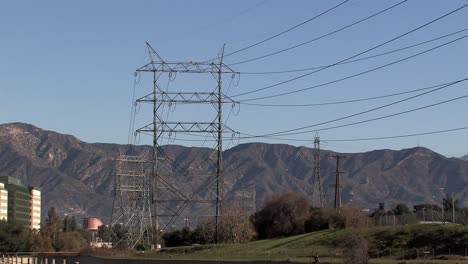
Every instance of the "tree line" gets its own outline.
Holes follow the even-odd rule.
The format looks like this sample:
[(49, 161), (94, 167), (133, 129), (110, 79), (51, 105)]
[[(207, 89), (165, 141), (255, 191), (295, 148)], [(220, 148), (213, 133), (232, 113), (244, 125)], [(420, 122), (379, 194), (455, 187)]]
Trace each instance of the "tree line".
[(87, 241), (89, 234), (88, 232), (79, 228), (74, 216), (71, 217), (67, 216), (60, 218), (55, 208), (51, 208), (48, 212), (47, 218), (39, 230), (31, 230), (27, 227), (12, 221), (0, 221), (0, 252), (37, 252), (82, 251), (87, 249), (88, 245)]
[(290, 192), (282, 194), (271, 196), (265, 202), (262, 208), (250, 216), (242, 210), (228, 207), (224, 209), (224, 214), (220, 217), (218, 234), (216, 238), (214, 220), (210, 220), (199, 223), (193, 231), (187, 228), (166, 232), (162, 237), (167, 247), (197, 244), (223, 243), (240, 243), (247, 242), (258, 239), (263, 239), (290, 236), (320, 230), (334, 228), (353, 228), (358, 226), (371, 225), (370, 219), (361, 211), (357, 209), (341, 209), (339, 212), (329, 208), (315, 208), (311, 206), (307, 196)]
[[(310, 201), (307, 196), (293, 192), (278, 194), (267, 198), (261, 209), (250, 215), (238, 209), (227, 207), (224, 214), (220, 217), (218, 237), (215, 236), (214, 219), (199, 223), (193, 231), (187, 228), (164, 233), (162, 237), (167, 247), (197, 244), (210, 244), (216, 241), (220, 243), (241, 243), (259, 239), (265, 239), (283, 237), (328, 229), (353, 229), (366, 228), (378, 225), (383, 225), (382, 216), (396, 216), (401, 224), (413, 224), (421, 220), (418, 214), (423, 210), (442, 210), (437, 205), (429, 204), (418, 204), (411, 209), (405, 204), (401, 203), (386, 211), (383, 205), (370, 213), (357, 208), (341, 208), (337, 210), (330, 208), (319, 208), (311, 206)], [(458, 201), (448, 195), (443, 204), (444, 211), (449, 212), (453, 210), (465, 216), (458, 222), (462, 224), (468, 224), (468, 208), (458, 208)], [(443, 221), (448, 221), (451, 216), (447, 213)]]
[[(392, 216), (395, 225), (395, 216), (405, 220), (404, 224), (417, 223), (417, 213), (426, 210), (442, 210), (437, 205), (427, 204), (415, 205), (412, 210), (406, 204), (398, 204), (393, 208), (385, 210), (383, 205), (372, 212), (366, 212), (356, 208), (343, 208), (336, 210), (329, 208), (317, 208), (312, 206), (307, 196), (296, 193), (290, 192), (274, 195), (266, 199), (262, 207), (252, 215), (230, 204), (224, 204), (218, 224), (218, 233), (215, 229), (215, 219), (210, 219), (199, 223), (194, 230), (186, 228), (164, 232), (161, 237), (164, 246), (169, 247), (199, 244), (228, 243), (242, 243), (260, 239), (265, 239), (290, 236), (327, 229), (356, 229), (382, 225), (388, 222), (387, 216)], [(48, 212), (47, 219), (41, 226), (40, 230), (33, 230), (13, 222), (0, 221), (0, 251), (5, 252), (29, 251), (36, 252), (67, 251), (82, 251), (88, 249), (89, 232), (78, 227), (75, 217), (66, 216), (60, 219), (55, 209), (51, 208)], [(116, 242), (124, 238), (127, 232), (123, 227), (119, 225), (112, 227), (102, 225), (98, 230), (97, 236), (107, 242)], [(468, 208), (458, 208), (458, 201), (448, 198), (444, 200), (444, 211), (449, 212), (453, 209), (465, 217), (459, 223), (468, 224)], [(150, 245), (137, 245), (137, 249), (143, 250), (148, 249)], [(127, 247), (126, 243), (121, 243), (116, 247), (123, 248)], [(153, 229), (153, 237), (160, 234)], [(450, 219), (447, 212), (443, 219)]]

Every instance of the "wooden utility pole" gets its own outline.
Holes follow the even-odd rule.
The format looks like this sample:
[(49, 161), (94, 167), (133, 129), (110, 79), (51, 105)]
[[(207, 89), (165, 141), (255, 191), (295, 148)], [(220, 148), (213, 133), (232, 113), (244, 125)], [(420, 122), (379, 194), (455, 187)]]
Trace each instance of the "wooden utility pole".
[(455, 202), (454, 193), (453, 191), (451, 196), (452, 204), (452, 223), (454, 224), (456, 223), (455, 218)]
[(341, 207), (341, 195), (340, 191), (341, 187), (340, 180), (340, 174), (342, 173), (340, 170), (340, 160), (346, 158), (346, 156), (334, 155), (330, 157), (337, 159), (336, 160), (336, 170), (335, 175), (336, 173), (335, 186), (335, 192), (334, 205), (334, 209), (339, 211)]

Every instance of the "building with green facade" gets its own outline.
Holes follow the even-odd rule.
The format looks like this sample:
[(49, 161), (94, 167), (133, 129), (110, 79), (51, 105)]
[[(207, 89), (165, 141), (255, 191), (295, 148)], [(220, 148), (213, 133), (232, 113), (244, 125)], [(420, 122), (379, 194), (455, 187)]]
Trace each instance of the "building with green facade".
[(25, 226), (31, 226), (31, 199), (30, 188), (23, 185), (19, 179), (7, 176), (0, 176), (0, 183), (4, 183), (4, 187), (8, 192), (8, 221), (14, 221)]

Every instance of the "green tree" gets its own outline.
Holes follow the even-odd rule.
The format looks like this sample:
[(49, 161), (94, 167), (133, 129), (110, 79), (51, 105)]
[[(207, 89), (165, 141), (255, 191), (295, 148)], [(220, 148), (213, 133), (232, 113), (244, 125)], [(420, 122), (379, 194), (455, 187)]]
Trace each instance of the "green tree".
[(430, 210), (439, 211), (441, 210), (440, 206), (439, 206), (435, 204), (416, 204), (418, 205), (414, 205), (414, 210), (419, 211), (424, 209), (430, 211)]
[(450, 194), (446, 194), (446, 198), (443, 201), (444, 210), (452, 210), (453, 205), (455, 209), (456, 210), (458, 210), (459, 209), (458, 204), (459, 201), (452, 195)]
[(66, 232), (60, 233), (59, 238), (58, 236), (56, 247), (58, 251), (81, 251), (85, 249), (88, 245), (86, 239), (77, 231), (73, 231), (69, 232)]
[(396, 215), (402, 215), (410, 213), (410, 211), (407, 205), (402, 203), (398, 204), (397, 204), (393, 210), (393, 214)]
[(70, 221), (70, 230), (73, 231), (77, 231), (78, 229), (78, 227), (77, 222), (75, 216), (72, 216), (71, 220)]
[(111, 238), (111, 241), (117, 248), (122, 249), (126, 248), (127, 246), (127, 230), (124, 226), (120, 224), (117, 224), (112, 227), (113, 234)]
[(195, 243), (204, 244), (210, 244), (215, 243), (215, 229), (214, 222), (213, 220), (205, 221), (199, 223), (194, 231), (192, 235), (192, 239)]
[(63, 220), (63, 231), (66, 232), (72, 232), (77, 230), (77, 224), (75, 216), (69, 217), (67, 214)]
[(305, 221), (305, 230), (306, 232), (310, 232), (328, 229), (330, 228), (330, 220), (334, 210), (330, 208), (314, 208), (316, 207), (312, 208), (311, 209), (309, 218)]
[(113, 230), (111, 227), (104, 225), (102, 225), (98, 227), (97, 233), (97, 237), (101, 238), (104, 241), (108, 242), (110, 241), (113, 234)]
[(55, 250), (52, 244), (52, 241), (49, 235), (43, 227), (40, 232), (34, 232), (31, 234), (30, 241), (30, 251), (35, 252), (50, 252)]
[(46, 220), (46, 223), (44, 231), (46, 233), (43, 235), (48, 235), (52, 241), (52, 245), (56, 248), (56, 245), (58, 240), (58, 236), (62, 226), (61, 221), (54, 207), (51, 207), (48, 212), (48, 216)]
[(69, 221), (70, 223), (68, 216), (65, 216), (63, 220), (63, 224), (62, 222), (63, 228), (63, 232), (69, 232)]
[(461, 215), (462, 215), (461, 219), (461, 223), (465, 225), (468, 225), (468, 208), (462, 208), (461, 211)]
[(163, 240), (164, 240), (165, 246), (169, 247), (180, 246), (187, 246), (192, 244), (192, 232), (187, 228), (185, 228), (181, 230), (176, 230), (169, 232), (164, 233), (162, 236)]
[(0, 221), (0, 252), (10, 252), (27, 251), (28, 249), (30, 239), (29, 234), (29, 228), (25, 227), (20, 224), (13, 222)]
[(308, 232), (323, 230), (327, 229), (331, 229), (350, 228), (348, 229), (362, 228), (372, 226), (370, 219), (367, 215), (360, 210), (355, 208), (342, 208), (339, 212), (331, 208), (311, 208), (309, 216), (305, 223), (305, 231)]

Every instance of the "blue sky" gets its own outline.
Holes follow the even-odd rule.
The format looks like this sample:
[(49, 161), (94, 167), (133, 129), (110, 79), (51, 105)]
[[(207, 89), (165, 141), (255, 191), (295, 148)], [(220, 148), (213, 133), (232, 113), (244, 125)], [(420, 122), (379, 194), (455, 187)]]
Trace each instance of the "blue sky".
[[(144, 41), (149, 42), (166, 61), (202, 61), (214, 57), (224, 43), (228, 53), (254, 43), (295, 25), (337, 4), (342, 1), (313, 1), (245, 0), (236, 1), (10, 1), (0, 4), (0, 123), (25, 122), (46, 129), (74, 135), (86, 142), (127, 143), (135, 70), (149, 61)], [(463, 1), (411, 0), (370, 20), (328, 37), (281, 54), (252, 62), (232, 66), (241, 73), (238, 86), (229, 88), (229, 95), (243, 93), (296, 77), (303, 73), (268, 75), (248, 75), (241, 72), (274, 71), (304, 68), (332, 64), (406, 32), (467, 3)], [(265, 104), (304, 104), (346, 100), (394, 93), (462, 79), (468, 77), (468, 37), (444, 47), (395, 65), (345, 81), (296, 94), (254, 102)], [(362, 142), (325, 142), (329, 139), (368, 138), (426, 132), (467, 126), (468, 98), (408, 114), (364, 124), (319, 132), (325, 148), (343, 152), (358, 152), (383, 148), (398, 149), (423, 145), (447, 156), (457, 156), (468, 153), (466, 142), (468, 130), (427, 136)], [(228, 126), (239, 132), (259, 135), (318, 123), (369, 109), (414, 95), (413, 94), (357, 103), (315, 107), (289, 108), (248, 106), (243, 104), (230, 115), (231, 105), (226, 105), (224, 111)], [(349, 24), (399, 2), (393, 1), (352, 0), (334, 11), (266, 43), (224, 58), (228, 65), (295, 45)], [(236, 97), (239, 101), (304, 88), (341, 78), (395, 61), (468, 34), (466, 30), (454, 36), (403, 51), (356, 63), (333, 67), (307, 77), (257, 93)], [(366, 56), (393, 50), (468, 28), (468, 7), (425, 28), (370, 52)], [(330, 124), (338, 125), (386, 115), (468, 94), (468, 81), (385, 109)], [(177, 76), (173, 82), (161, 77), (160, 86), (170, 90), (211, 90), (215, 84), (210, 78)], [(211, 113), (208, 109), (191, 109), (177, 106), (177, 110), (168, 114), (171, 120), (197, 120), (205, 118)], [(310, 141), (259, 139), (225, 142), (226, 148), (249, 141), (277, 142), (311, 147), (314, 133), (286, 137)], [(150, 76), (141, 76), (135, 94), (142, 96), (151, 90)], [(150, 108), (142, 106), (136, 120), (136, 127), (150, 122)], [(166, 143), (194, 145), (199, 143), (180, 141), (184, 136), (178, 135), (175, 140)], [(228, 74), (223, 80), (226, 90), (231, 79)], [(144, 137), (138, 142), (149, 143), (149, 139)]]

